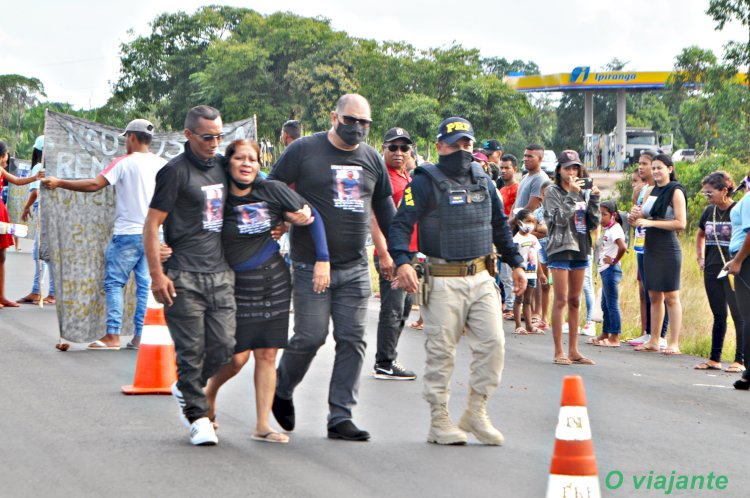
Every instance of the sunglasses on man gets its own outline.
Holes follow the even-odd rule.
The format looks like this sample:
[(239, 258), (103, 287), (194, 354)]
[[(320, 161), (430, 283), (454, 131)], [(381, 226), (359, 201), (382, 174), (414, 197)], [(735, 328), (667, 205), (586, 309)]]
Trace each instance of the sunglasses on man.
[(410, 152), (409, 151), (411, 147), (411, 146), (407, 144), (400, 144), (402, 145), (394, 144), (388, 144), (387, 149), (391, 152), (395, 152), (399, 150), (404, 153)]
[(353, 125), (358, 124), (363, 127), (369, 127), (373, 121), (369, 119), (359, 118), (347, 115), (341, 115), (342, 121), (345, 125)]
[(199, 135), (194, 133), (195, 135), (205, 142), (211, 142), (214, 140), (221, 142), (225, 135), (224, 133), (218, 134), (219, 135), (207, 134), (203, 134)]

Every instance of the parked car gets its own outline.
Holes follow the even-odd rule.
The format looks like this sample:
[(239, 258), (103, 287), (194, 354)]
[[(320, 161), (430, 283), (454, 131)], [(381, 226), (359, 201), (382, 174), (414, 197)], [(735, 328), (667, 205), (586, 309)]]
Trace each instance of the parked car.
[(544, 155), (541, 163), (541, 167), (546, 174), (552, 179), (554, 176), (555, 169), (557, 164), (557, 156), (553, 150), (544, 150)]
[(696, 162), (698, 155), (696, 149), (677, 149), (672, 156), (672, 160), (675, 162), (681, 161), (688, 162)]

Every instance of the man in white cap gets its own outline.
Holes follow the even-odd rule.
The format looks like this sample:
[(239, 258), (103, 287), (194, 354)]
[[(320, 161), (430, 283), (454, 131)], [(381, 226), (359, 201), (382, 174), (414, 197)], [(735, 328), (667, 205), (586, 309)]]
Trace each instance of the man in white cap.
[(135, 273), (136, 289), (135, 336), (127, 345), (128, 349), (138, 349), (146, 311), (151, 282), (149, 270), (144, 252), (142, 232), (149, 205), (155, 188), (155, 176), (167, 161), (149, 151), (154, 132), (154, 125), (146, 119), (135, 119), (129, 123), (121, 136), (125, 137), (127, 154), (117, 158), (95, 178), (76, 180), (65, 180), (49, 176), (41, 181), (47, 189), (61, 188), (83, 192), (95, 192), (113, 184), (116, 190), (114, 231), (112, 239), (107, 248), (104, 286), (107, 310), (106, 333), (102, 338), (88, 345), (87, 350), (119, 350), (123, 303), (123, 290), (129, 279), (131, 273)]

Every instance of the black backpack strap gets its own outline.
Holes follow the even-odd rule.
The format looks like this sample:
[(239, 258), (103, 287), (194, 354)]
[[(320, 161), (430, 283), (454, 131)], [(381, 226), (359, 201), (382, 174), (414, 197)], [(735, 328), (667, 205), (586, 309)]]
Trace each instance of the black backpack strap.
[(415, 169), (415, 174), (421, 173), (425, 174), (430, 177), (434, 184), (437, 185), (440, 190), (445, 191), (449, 188), (450, 184), (450, 180), (438, 167), (433, 164), (429, 163), (424, 163)]

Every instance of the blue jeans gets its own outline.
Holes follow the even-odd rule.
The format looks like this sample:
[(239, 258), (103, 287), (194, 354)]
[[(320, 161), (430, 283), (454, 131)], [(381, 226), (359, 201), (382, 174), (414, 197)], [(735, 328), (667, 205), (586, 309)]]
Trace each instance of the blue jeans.
[(329, 387), (328, 402), (329, 406), (328, 427), (332, 427), (341, 422), (352, 418), (352, 407), (356, 404), (361, 370), (365, 355), (365, 330), (368, 300), (371, 293), (370, 276), (367, 260), (349, 268), (341, 269), (331, 268), (330, 288), (319, 294), (313, 292), (313, 264), (293, 262), (294, 333), (279, 362), (276, 395), (285, 400), (292, 399), (294, 390), (304, 377), (319, 348), (324, 344), (329, 332), (329, 322), (333, 320), (333, 337), (336, 344), (334, 362)]
[(619, 286), (622, 276), (622, 271), (618, 265), (612, 265), (600, 273), (602, 280), (602, 292), (601, 303), (603, 314), (603, 325), (602, 332), (612, 334), (621, 334), (621, 316), (619, 306)]
[[(38, 256), (39, 244), (39, 231), (37, 231), (34, 241), (32, 251), (32, 257), (35, 262), (35, 268), (31, 293), (34, 294), (39, 294), (40, 290), (40, 274), (43, 281), (45, 273), (49, 275), (49, 289), (48, 296), (53, 297), (55, 296), (53, 276), (48, 264), (44, 261), (40, 261)], [(42, 267), (40, 271), (40, 263)]]
[[(646, 288), (646, 276), (643, 262), (644, 254), (642, 253), (636, 253), (638, 273), (641, 281), (645, 290)], [(646, 317), (646, 333), (651, 335), (651, 303), (648, 290), (645, 291)], [(665, 312), (660, 338), (666, 338), (669, 321), (668, 311), (665, 302)]]
[(123, 290), (129, 279), (131, 272), (135, 272), (136, 292), (136, 304), (134, 320), (135, 326), (135, 336), (140, 336), (142, 331), (150, 288), (151, 280), (144, 250), (142, 234), (132, 235), (114, 235), (107, 247), (105, 255), (106, 264), (105, 268), (104, 289), (106, 298), (107, 316), (106, 324), (107, 334), (119, 335), (121, 329), (123, 305)]
[(586, 268), (583, 289), (585, 298), (586, 310), (586, 323), (592, 321), (592, 314), (595, 297), (594, 296), (592, 273), (592, 263), (593, 257), (589, 255)]

